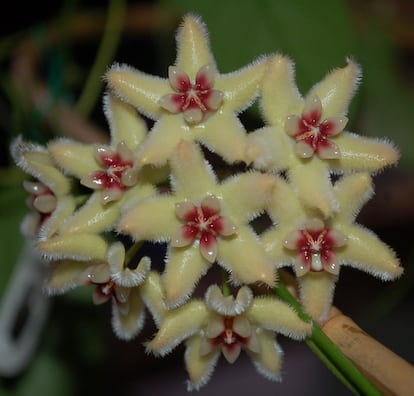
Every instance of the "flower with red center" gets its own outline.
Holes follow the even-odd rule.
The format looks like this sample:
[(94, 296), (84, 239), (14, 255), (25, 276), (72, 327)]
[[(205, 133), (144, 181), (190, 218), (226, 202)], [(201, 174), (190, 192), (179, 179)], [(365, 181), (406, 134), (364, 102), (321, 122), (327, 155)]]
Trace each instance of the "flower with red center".
[(117, 144), (116, 150), (112, 150), (110, 146), (100, 145), (95, 148), (95, 155), (97, 163), (106, 169), (96, 170), (85, 176), (81, 179), (81, 183), (89, 188), (102, 190), (102, 200), (104, 204), (119, 199), (127, 188), (133, 186), (137, 183), (138, 171), (134, 166), (133, 152), (127, 146), (123, 140)]
[[(95, 286), (92, 296), (94, 304), (102, 304), (110, 300), (113, 302), (112, 309), (113, 314), (112, 327), (117, 336), (123, 339), (130, 339), (138, 333), (144, 324), (145, 309), (142, 299), (143, 293), (152, 300), (151, 293), (159, 293), (151, 290), (152, 286), (146, 284), (149, 277), (154, 282), (153, 276), (150, 272), (150, 259), (144, 256), (134, 269), (129, 269), (124, 247), (121, 242), (114, 242), (107, 250), (106, 257), (102, 260), (85, 261), (75, 260), (58, 260), (52, 263), (49, 278), (46, 285), (46, 291), (50, 294), (60, 294), (76, 287), (91, 285)], [(158, 304), (155, 300), (152, 305)]]
[(284, 241), (284, 246), (288, 249), (298, 251), (295, 263), (295, 271), (297, 276), (301, 276), (310, 271), (318, 272), (324, 270), (336, 276), (339, 272), (339, 264), (334, 249), (345, 245), (347, 238), (340, 232), (334, 229), (325, 228), (324, 221), (314, 218), (305, 223), (304, 227), (289, 234)]
[(274, 186), (274, 176), (255, 172), (249, 172), (232, 176), (219, 183), (210, 165), (205, 159), (202, 150), (196, 143), (182, 140), (177, 146), (170, 160), (172, 194), (156, 194), (127, 207), (119, 221), (117, 231), (129, 235), (136, 241), (143, 240), (167, 243), (165, 267), (162, 277), (167, 305), (174, 308), (189, 298), (199, 280), (215, 262), (231, 274), (232, 281), (247, 284), (258, 282), (273, 286), (276, 280), (276, 274), (249, 222), (265, 210), (271, 192)]
[(310, 333), (311, 325), (302, 321), (291, 307), (273, 296), (254, 297), (250, 287), (244, 286), (238, 290), (236, 297), (232, 295), (224, 296), (220, 288), (215, 284), (208, 288), (203, 301), (194, 299), (179, 308), (166, 312), (160, 323), (159, 330), (153, 339), (147, 345), (147, 349), (157, 355), (164, 356), (184, 340), (186, 345), (185, 360), (186, 366), (190, 379), (188, 383), (188, 390), (198, 389), (207, 383), (221, 354), (231, 363), (235, 362), (243, 349), (249, 355), (258, 371), (267, 378), (273, 380), (280, 380), (281, 372), (281, 357), (282, 351), (275, 338), (275, 333), (280, 333), (293, 339), (300, 340), (304, 338)]
[(187, 201), (175, 204), (175, 209), (177, 217), (186, 224), (181, 227), (179, 231), (171, 241), (171, 245), (177, 247), (182, 247), (190, 245), (195, 239), (199, 239), (199, 246), (202, 256), (208, 261), (212, 263), (216, 260), (218, 246), (216, 237), (218, 234), (222, 236), (228, 236), (233, 235), (236, 231), (236, 227), (228, 217), (219, 215), (221, 207), (219, 199), (213, 195), (208, 195), (201, 201), (201, 205), (197, 206), (192, 203)]
[(159, 102), (162, 107), (172, 113), (177, 113), (182, 112), (185, 120), (191, 124), (196, 124), (202, 121), (208, 112), (216, 111), (221, 105), (223, 98), (223, 92), (213, 89), (214, 81), (214, 70), (211, 65), (204, 65), (197, 73), (193, 84), (188, 75), (177, 67), (169, 66), (169, 80), (172, 87), (176, 92), (162, 96)]
[(338, 203), (338, 211), (328, 218), (323, 220), (315, 215), (315, 211), (304, 207), (294, 187), (282, 178), (278, 178), (267, 211), (275, 226), (265, 231), (261, 236), (262, 242), (265, 250), (277, 268), (288, 266), (294, 268), (299, 286), (301, 301), (307, 313), (320, 323), (325, 321), (331, 307), (336, 283), (339, 279), (341, 267), (348, 266), (364, 271), (383, 280), (393, 280), (400, 276), (403, 271), (394, 252), (371, 231), (356, 223), (355, 219), (360, 210), (373, 194), (372, 181), (370, 174), (360, 172), (342, 176), (333, 186), (334, 196)]
[(297, 155), (302, 158), (310, 158), (315, 152), (320, 158), (327, 159), (335, 159), (341, 157), (340, 149), (330, 138), (340, 133), (345, 127), (348, 119), (343, 116), (333, 117), (321, 120), (322, 114), (322, 105), (318, 96), (312, 96), (305, 103), (305, 107), (301, 116), (295, 115), (288, 116), (285, 127), (288, 135), (296, 140), (295, 149)]
[(147, 138), (137, 151), (137, 163), (141, 165), (148, 164), (160, 166), (166, 164), (179, 141), (183, 139), (199, 142), (224, 158), (225, 162), (246, 161), (247, 133), (238, 115), (249, 107), (258, 95), (259, 86), (266, 67), (266, 58), (263, 57), (237, 71), (225, 74), (219, 72), (213, 55), (205, 26), (201, 19), (192, 13), (185, 16), (177, 35), (177, 54), (175, 64), (168, 69), (168, 78), (162, 78), (144, 73), (126, 64), (115, 64), (108, 71), (105, 77), (109, 88), (126, 103), (130, 103), (146, 116), (155, 122)]

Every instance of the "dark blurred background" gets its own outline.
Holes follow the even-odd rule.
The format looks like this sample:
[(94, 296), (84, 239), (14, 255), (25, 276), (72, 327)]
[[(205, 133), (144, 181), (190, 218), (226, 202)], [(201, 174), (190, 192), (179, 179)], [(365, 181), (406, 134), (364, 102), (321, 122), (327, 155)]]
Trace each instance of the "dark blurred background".
[[(348, 129), (364, 135), (390, 139), (399, 147), (402, 155), (399, 165), (375, 177), (376, 195), (361, 212), (358, 222), (370, 228), (397, 252), (405, 269), (405, 276), (390, 285), (348, 267), (342, 268), (334, 303), (369, 333), (408, 361), (414, 362), (413, 332), (414, 222), (414, 3), (410, 0), (333, 0), (329, 2), (322, 0), (264, 0), (255, 2), (190, 0), (128, 1), (41, 1), (35, 2), (11, 2), (0, 18), (0, 300), (7, 288), (24, 242), (19, 231), (19, 223), (26, 210), (21, 182), (25, 177), (13, 164), (8, 152), (10, 141), (19, 134), (30, 140), (43, 143), (56, 136), (69, 136), (83, 140), (105, 139), (108, 130), (101, 106), (103, 88), (101, 76), (112, 62), (126, 63), (146, 72), (166, 77), (168, 67), (175, 59), (175, 31), (183, 15), (190, 10), (200, 14), (209, 28), (212, 47), (221, 73), (236, 70), (263, 53), (283, 52), (295, 61), (298, 84), (303, 94), (332, 68), (344, 66), (349, 55), (362, 65), (364, 79), (351, 105)], [(142, 343), (150, 338), (155, 329), (150, 319), (138, 339), (128, 343), (117, 340), (110, 326), (110, 305), (94, 307), (90, 299), (91, 290), (87, 288), (50, 299), (51, 307), (32, 358), (27, 366), (15, 376), (0, 376), (0, 395), (153, 395), (184, 395), (186, 375), (183, 362), (183, 348), (179, 347), (167, 358), (157, 359), (146, 355)], [(305, 395), (345, 395), (350, 394), (303, 343), (298, 343), (279, 337), (285, 356), (282, 384), (274, 384), (258, 375), (249, 360), (243, 355), (233, 366), (221, 361), (208, 385), (199, 392), (199, 396), (235, 393), (241, 396), (257, 393), (263, 396), (278, 394)], [(241, 116), (251, 130), (261, 125), (256, 108)]]

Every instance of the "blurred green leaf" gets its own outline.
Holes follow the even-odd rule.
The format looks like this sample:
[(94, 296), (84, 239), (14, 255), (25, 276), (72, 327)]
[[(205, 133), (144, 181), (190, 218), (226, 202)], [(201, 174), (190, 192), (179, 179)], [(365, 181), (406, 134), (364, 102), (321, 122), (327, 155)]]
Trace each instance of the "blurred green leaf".
[(304, 0), (274, 0), (248, 1), (228, 0), (224, 2), (201, 0), (196, 2), (191, 0), (162, 0), (163, 4), (182, 15), (190, 11), (199, 14), (207, 25), (210, 33), (212, 48), (221, 72), (229, 72), (239, 68), (255, 59), (262, 54), (281, 52), (295, 60), (299, 87), (305, 92), (332, 68), (345, 65), (345, 58), (355, 52), (355, 42), (348, 8), (343, 0), (315, 0), (311, 2)]

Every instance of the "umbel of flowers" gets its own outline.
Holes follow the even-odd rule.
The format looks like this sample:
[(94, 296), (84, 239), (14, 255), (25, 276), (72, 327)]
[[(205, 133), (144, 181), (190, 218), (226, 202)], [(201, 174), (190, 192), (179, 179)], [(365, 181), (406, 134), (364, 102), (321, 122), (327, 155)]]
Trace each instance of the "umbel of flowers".
[[(93, 286), (93, 303), (112, 302), (113, 311), (112, 322), (115, 334), (126, 341), (138, 335), (148, 313), (158, 330), (152, 340), (144, 340), (148, 351), (163, 357), (180, 343), (186, 343), (185, 362), (189, 376), (188, 389), (197, 389), (207, 383), (221, 354), (232, 364), (243, 350), (249, 355), (258, 371), (270, 380), (281, 380), (282, 351), (275, 336), (279, 333), (297, 340), (305, 339), (311, 332), (312, 324), (301, 320), (293, 308), (278, 298), (274, 292), (281, 267), (290, 267), (298, 282), (300, 303), (315, 322), (324, 323), (331, 307), (336, 282), (344, 265), (365, 271), (383, 280), (392, 280), (401, 275), (402, 270), (394, 253), (370, 231), (355, 223), (355, 216), (373, 193), (371, 174), (397, 162), (399, 152), (386, 140), (365, 138), (347, 130), (347, 108), (361, 77), (360, 67), (350, 58), (344, 68), (333, 70), (303, 98), (295, 85), (293, 61), (279, 54), (260, 58), (240, 70), (227, 74), (220, 74), (211, 51), (206, 29), (199, 17), (190, 14), (185, 17), (177, 35), (177, 58), (162, 78), (146, 74), (126, 65), (114, 64), (105, 75), (108, 90), (104, 98), (104, 111), (109, 125), (110, 139), (107, 145), (90, 145), (64, 138), (52, 139), (46, 147), (16, 139), (11, 150), (17, 165), (31, 176), (24, 186), (30, 194), (28, 205), (32, 210), (23, 222), (23, 230), (50, 265), (50, 273), (44, 288), (50, 294), (63, 293), (80, 286)], [(259, 98), (265, 127), (248, 133), (237, 116)], [(167, 254), (162, 264), (157, 257), (141, 257), (140, 248), (148, 241), (167, 247)], [(265, 212), (274, 224), (259, 236), (251, 221)], [(225, 172), (207, 157), (209, 151), (221, 158)], [(209, 272), (211, 268), (219, 269), (223, 275), (217, 279)], [(148, 132), (143, 116), (155, 121)], [(200, 297), (200, 284), (207, 291)]]

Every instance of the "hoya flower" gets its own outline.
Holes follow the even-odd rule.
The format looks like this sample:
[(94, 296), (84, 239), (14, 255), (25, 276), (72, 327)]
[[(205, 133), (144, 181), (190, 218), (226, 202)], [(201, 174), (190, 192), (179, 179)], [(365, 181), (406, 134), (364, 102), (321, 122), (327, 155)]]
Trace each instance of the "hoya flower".
[(164, 273), (162, 279), (168, 306), (180, 305), (190, 295), (199, 279), (211, 266), (216, 261), (229, 272), (234, 281), (244, 283), (262, 282), (274, 286), (275, 275), (256, 235), (247, 223), (264, 210), (274, 185), (274, 176), (251, 172), (231, 177), (219, 184), (210, 166), (205, 160), (199, 147), (194, 143), (183, 140), (177, 146), (170, 161), (171, 181), (174, 192), (170, 194), (162, 194), (125, 207), (125, 213), (121, 218), (118, 227), (119, 232), (129, 234), (136, 240), (149, 240), (168, 243), (168, 247)]
[(112, 300), (112, 324), (115, 334), (122, 339), (129, 340), (139, 333), (143, 326), (145, 315), (145, 307), (143, 299), (149, 301), (152, 308), (160, 304), (161, 296), (155, 275), (150, 272), (150, 260), (146, 257), (142, 258), (133, 270), (128, 267), (129, 263), (126, 259), (124, 246), (119, 242), (115, 242), (108, 248), (105, 260), (80, 261), (72, 260), (60, 260), (51, 264), (51, 271), (45, 287), (46, 291), (52, 295), (61, 294), (77, 287), (91, 285), (95, 286), (93, 293), (93, 302), (98, 305)]
[(40, 145), (24, 142), (19, 138), (12, 143), (11, 152), (16, 164), (24, 171), (33, 177), (34, 181), (24, 181), (24, 187), (30, 195), (27, 201), (28, 205), (33, 211), (25, 216), (22, 225), (22, 231), (27, 237), (44, 239), (49, 237), (54, 234), (66, 217), (73, 212), (75, 205), (73, 200), (69, 195), (71, 189), (71, 185), (69, 180), (56, 166), (49, 152)]
[(243, 349), (249, 355), (258, 371), (268, 379), (277, 381), (281, 379), (282, 351), (276, 340), (275, 333), (279, 333), (297, 340), (304, 339), (311, 332), (311, 325), (302, 321), (291, 307), (274, 297), (254, 297), (250, 288), (244, 286), (239, 289), (235, 298), (231, 295), (224, 296), (217, 285), (212, 285), (207, 290), (204, 301), (194, 300), (166, 314), (156, 335), (147, 345), (147, 349), (157, 355), (165, 355), (182, 342), (186, 343), (185, 362), (189, 377), (188, 390), (198, 389), (207, 383), (213, 372), (221, 353), (229, 363), (234, 363)]
[(350, 59), (346, 67), (333, 70), (320, 82), (313, 87), (305, 97), (301, 96), (294, 81), (294, 64), (285, 56), (275, 56), (269, 63), (269, 67), (263, 79), (261, 107), (264, 118), (268, 126), (249, 135), (249, 145), (248, 154), (255, 167), (268, 170), (287, 170), (290, 180), (298, 191), (303, 203), (310, 208), (318, 208), (325, 217), (329, 217), (338, 207), (333, 194), (330, 174), (357, 171), (375, 172), (397, 161), (399, 155), (393, 146), (385, 140), (362, 137), (346, 130), (347, 119), (346, 115), (349, 103), (356, 90), (361, 74), (359, 66)]
[(293, 188), (282, 179), (278, 179), (268, 210), (269, 215), (277, 226), (262, 235), (262, 242), (269, 256), (278, 267), (290, 266), (294, 269), (299, 285), (300, 297), (305, 310), (316, 320), (323, 322), (326, 318), (331, 307), (335, 286), (339, 276), (341, 267), (346, 265), (366, 272), (383, 280), (392, 280), (400, 276), (403, 271), (394, 252), (371, 231), (356, 223), (355, 218), (362, 207), (373, 194), (370, 174), (364, 173), (357, 173), (343, 176), (333, 187), (333, 193), (339, 207), (339, 211), (327, 219), (318, 216), (317, 212), (304, 207)]
[(261, 59), (236, 72), (225, 74), (219, 73), (213, 56), (211, 52), (209, 40), (205, 26), (199, 17), (190, 14), (185, 17), (177, 35), (177, 55), (175, 65), (169, 67), (167, 79), (149, 75), (125, 65), (116, 64), (106, 73), (106, 80), (111, 90), (124, 100), (136, 107), (143, 114), (157, 122), (140, 148), (138, 154), (140, 164), (165, 164), (178, 142), (183, 139), (200, 142), (229, 162), (245, 161), (246, 133), (237, 115), (251, 104), (257, 95), (259, 85), (265, 69), (265, 58)]

